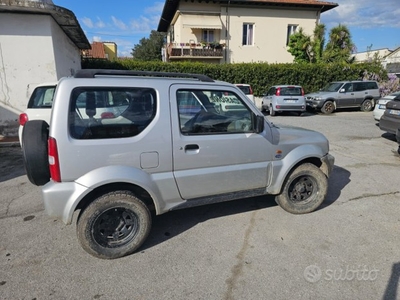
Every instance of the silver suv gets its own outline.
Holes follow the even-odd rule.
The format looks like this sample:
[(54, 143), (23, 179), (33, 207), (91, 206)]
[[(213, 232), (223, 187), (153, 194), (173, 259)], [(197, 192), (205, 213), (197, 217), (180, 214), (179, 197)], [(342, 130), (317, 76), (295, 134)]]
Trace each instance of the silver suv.
[(305, 95), (308, 108), (321, 110), (322, 113), (329, 114), (333, 112), (338, 108), (344, 108), (359, 107), (363, 111), (370, 111), (374, 109), (375, 104), (380, 97), (380, 93), (378, 83), (375, 81), (340, 81), (336, 82), (332, 82), (319, 91), (314, 93), (307, 94)]
[[(152, 224), (152, 212), (157, 215), (173, 210), (206, 204), (263, 195), (276, 195), (276, 202), (289, 213), (299, 214), (311, 212), (318, 208), (325, 199), (328, 188), (328, 177), (333, 167), (334, 159), (329, 153), (329, 141), (320, 133), (303, 129), (278, 127), (270, 123), (250, 100), (235, 85), (213, 80), (205, 75), (107, 70), (80, 70), (72, 77), (60, 79), (55, 92), (50, 126), (43, 120), (27, 121), (23, 133), (23, 152), (27, 176), (33, 184), (41, 185), (46, 212), (51, 216), (60, 217), (66, 225), (71, 223), (75, 212), (79, 212), (77, 220), (77, 236), (83, 248), (96, 257), (109, 259), (121, 257), (132, 253), (146, 240)], [(104, 96), (113, 107), (112, 113), (98, 110), (97, 104), (104, 103)]]

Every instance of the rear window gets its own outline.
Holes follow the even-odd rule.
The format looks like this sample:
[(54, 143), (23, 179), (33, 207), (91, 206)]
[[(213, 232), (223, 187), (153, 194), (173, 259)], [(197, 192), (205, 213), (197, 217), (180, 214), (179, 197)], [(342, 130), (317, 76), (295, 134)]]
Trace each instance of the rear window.
[(73, 90), (71, 97), (69, 113), (69, 127), (71, 136), (76, 139), (104, 139), (130, 137), (140, 134), (151, 122), (154, 118), (156, 111), (157, 99), (155, 90), (148, 88), (140, 88), (128, 87), (124, 88), (106, 87), (97, 88), (89, 87), (81, 87)]
[(302, 94), (302, 88), (300, 87), (281, 87), (280, 90), (280, 95), (283, 96), (301, 96)]
[(36, 88), (33, 92), (29, 100), (28, 104), (28, 108), (32, 109), (37, 108), (51, 108), (52, 106), (53, 98), (56, 86), (52, 85), (54, 86), (41, 86)]
[(247, 95), (251, 94), (251, 91), (249, 86), (239, 86), (241, 85), (237, 86), (243, 93)]

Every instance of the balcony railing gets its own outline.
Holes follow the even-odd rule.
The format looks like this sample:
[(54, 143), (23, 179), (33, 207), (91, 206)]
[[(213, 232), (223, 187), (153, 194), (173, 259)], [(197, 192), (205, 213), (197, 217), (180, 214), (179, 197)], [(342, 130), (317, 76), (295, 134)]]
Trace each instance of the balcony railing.
[(221, 48), (215, 48), (213, 49), (205, 47), (204, 48), (199, 46), (193, 47), (186, 46), (178, 47), (173, 47), (169, 46), (168, 48), (167, 46), (168, 54), (169, 58), (172, 59), (195, 58), (215, 58), (213, 59), (220, 58), (218, 59), (223, 58), (223, 51), (225, 51)]

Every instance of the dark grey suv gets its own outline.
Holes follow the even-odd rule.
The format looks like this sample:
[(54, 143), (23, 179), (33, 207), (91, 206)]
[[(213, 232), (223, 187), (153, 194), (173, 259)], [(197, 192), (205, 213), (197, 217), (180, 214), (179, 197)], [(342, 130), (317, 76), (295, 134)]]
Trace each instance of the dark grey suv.
[(373, 109), (376, 102), (380, 97), (380, 93), (378, 83), (375, 81), (338, 81), (336, 82), (332, 82), (319, 91), (305, 95), (306, 99), (307, 108), (313, 109), (317, 109), (326, 114), (330, 114), (338, 108), (344, 108), (359, 107), (363, 111), (370, 111)]

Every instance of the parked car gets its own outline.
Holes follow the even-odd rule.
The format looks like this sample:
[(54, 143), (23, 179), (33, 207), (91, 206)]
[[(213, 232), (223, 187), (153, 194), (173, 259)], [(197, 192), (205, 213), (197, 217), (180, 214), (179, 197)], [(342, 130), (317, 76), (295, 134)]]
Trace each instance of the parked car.
[(234, 84), (253, 102), (253, 103), (255, 102), (252, 88), (250, 84)]
[(48, 83), (44, 83), (40, 84), (35, 88), (30, 97), (28, 101), (27, 108), (24, 112), (19, 115), (19, 140), (22, 148), (22, 132), (25, 125), (27, 121), (32, 120), (43, 120), (50, 124), (50, 118), (53, 98), (57, 83), (55, 82)]
[(386, 109), (386, 103), (392, 100), (397, 96), (400, 95), (400, 92), (394, 92), (379, 99), (376, 104), (373, 113), (374, 119), (377, 121), (379, 121)]
[(386, 103), (386, 109), (379, 122), (379, 126), (381, 130), (385, 131), (392, 134), (396, 134), (398, 129), (400, 126), (400, 94), (399, 94), (392, 100)]
[(319, 91), (305, 95), (308, 109), (316, 109), (321, 111), (322, 113), (329, 114), (340, 108), (360, 107), (361, 111), (369, 111), (373, 110), (375, 103), (380, 97), (380, 93), (378, 83), (375, 81), (339, 81), (335, 82), (332, 82)]
[[(158, 215), (174, 210), (206, 204), (264, 195), (275, 195), (275, 199), (282, 208), (290, 213), (301, 214), (312, 212), (319, 207), (326, 197), (328, 189), (328, 178), (333, 168), (334, 157), (329, 154), (329, 143), (325, 136), (318, 132), (290, 127), (278, 127), (269, 122), (251, 101), (234, 85), (225, 82), (215, 81), (205, 75), (115, 70), (87, 70), (79, 70), (71, 77), (61, 79), (55, 92), (50, 126), (43, 120), (28, 121), (23, 131), (23, 158), (28, 178), (33, 184), (41, 186), (46, 212), (68, 224), (72, 223), (75, 211), (80, 214), (77, 218), (77, 236), (84, 250), (99, 258), (113, 259), (133, 253), (144, 242), (150, 231), (152, 220), (151, 211)], [(104, 118), (97, 111), (96, 93), (100, 95), (117, 95), (121, 99), (131, 97), (128, 107), (120, 114)], [(218, 110), (216, 105), (220, 96), (230, 99), (224, 110)]]
[(297, 85), (277, 85), (269, 88), (267, 92), (264, 96), (262, 100), (262, 106), (261, 104), (262, 111), (269, 111), (270, 116), (275, 116), (279, 112), (289, 111), (293, 112), (297, 112), (300, 114), (306, 110), (306, 104), (304, 95), (304, 91), (302, 87)]

